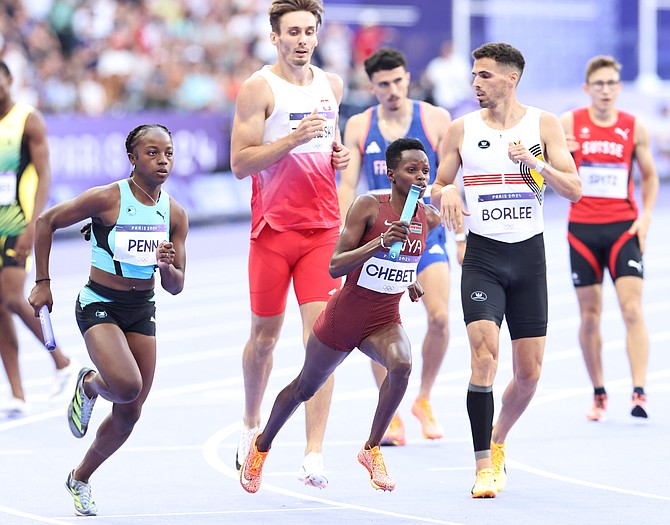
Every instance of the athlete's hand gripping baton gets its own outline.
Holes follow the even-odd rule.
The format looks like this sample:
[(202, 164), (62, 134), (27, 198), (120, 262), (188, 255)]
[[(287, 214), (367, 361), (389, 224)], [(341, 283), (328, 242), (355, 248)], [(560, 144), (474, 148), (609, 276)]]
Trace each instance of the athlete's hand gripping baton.
[(41, 307), (39, 313), (39, 317), (43, 335), (45, 348), (49, 351), (55, 350), (56, 344), (49, 312), (47, 304)]
[[(400, 221), (409, 223), (413, 215), (413, 213), (422, 188), (416, 185), (412, 185), (408, 194), (406, 200), (400, 219)], [(389, 259), (394, 261), (398, 258), (403, 243), (399, 241), (392, 245), (389, 251)]]

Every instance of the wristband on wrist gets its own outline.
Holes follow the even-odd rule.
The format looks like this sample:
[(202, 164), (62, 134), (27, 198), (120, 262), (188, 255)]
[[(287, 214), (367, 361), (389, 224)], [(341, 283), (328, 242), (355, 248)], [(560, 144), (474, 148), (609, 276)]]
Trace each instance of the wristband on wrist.
[(50, 278), (43, 278), (41, 279), (36, 279), (35, 282), (37, 284), (41, 282), (50, 282)]
[(458, 189), (456, 185), (454, 184), (449, 184), (445, 186), (441, 189), (442, 193), (443, 193), (448, 190), (453, 188), (454, 189)]
[(537, 172), (541, 174), (544, 169), (546, 165), (542, 160), (538, 159), (537, 158), (537, 163), (534, 169)]
[(467, 238), (465, 233), (463, 232), (459, 233), (455, 233), (454, 238), (456, 242), (466, 242), (466, 240)]

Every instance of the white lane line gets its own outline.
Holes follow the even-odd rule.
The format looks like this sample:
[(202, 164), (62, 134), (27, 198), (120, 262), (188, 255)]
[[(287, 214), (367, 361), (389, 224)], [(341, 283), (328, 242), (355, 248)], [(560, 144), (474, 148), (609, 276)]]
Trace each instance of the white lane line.
[[(297, 512), (301, 513), (306, 512), (329, 510), (337, 511), (346, 509), (338, 507), (333, 508), (312, 508), (314, 509), (302, 508), (288, 509), (284, 508), (255, 510), (245, 510), (241, 509), (237, 510), (203, 511), (183, 512), (148, 513), (130, 514), (107, 514), (103, 516), (87, 517), (86, 522), (98, 518), (107, 521), (108, 519), (131, 518), (150, 518), (185, 517), (208, 516), (216, 516), (220, 515), (225, 516), (236, 515), (263, 514), (276, 513)], [(80, 518), (77, 523), (81, 523), (82, 518)], [(66, 524), (71, 525), (71, 523)]]
[[(55, 525), (72, 525), (72, 521), (63, 521), (63, 519), (57, 518), (49, 518), (21, 511), (11, 508), (0, 505), (0, 514), (6, 514), (15, 516), (21, 518), (29, 519), (35, 521)], [(72, 519), (75, 519), (74, 515)]]
[(526, 465), (514, 460), (506, 460), (507, 464), (515, 469), (527, 472), (539, 476), (576, 485), (634, 496), (665, 501), (670, 501), (670, 496), (665, 496), (638, 491), (592, 482), (557, 474)]

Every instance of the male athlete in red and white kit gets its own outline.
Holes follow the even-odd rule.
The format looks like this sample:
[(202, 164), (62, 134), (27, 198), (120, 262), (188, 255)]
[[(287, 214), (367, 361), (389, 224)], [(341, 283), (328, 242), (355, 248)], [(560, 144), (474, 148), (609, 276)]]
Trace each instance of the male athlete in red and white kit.
[[(659, 181), (653, 162), (648, 131), (635, 116), (614, 108), (621, 89), (620, 65), (612, 56), (597, 56), (588, 61), (583, 91), (592, 98), (590, 106), (564, 113), (561, 120), (582, 181), (583, 198), (570, 206), (568, 231), (572, 276), (580, 307), (581, 321), (579, 337), (586, 366), (594, 388), (594, 403), (586, 418), (595, 422), (606, 419), (607, 397), (604, 385), (602, 358), (602, 338), (600, 328), (602, 313), (602, 284), (606, 267), (614, 283), (626, 329), (626, 348), (632, 373), (633, 387), (631, 415), (637, 418), (647, 419), (645, 385), (649, 348), (649, 341), (641, 304), (643, 272), (642, 256), (653, 210), (659, 189)], [(634, 159), (641, 174), (642, 209), (638, 210), (634, 195), (633, 164)]]
[[(315, 321), (332, 295), (340, 288), (341, 280), (332, 278), (327, 271), (338, 238), (341, 222), (334, 171), (346, 168), (350, 151), (341, 144), (338, 122), (338, 110), (344, 89), (343, 78), (310, 65), (324, 11), (322, 0), (274, 0), (269, 8), (270, 40), (277, 49), (277, 63), (262, 68), (244, 82), (238, 94), (231, 139), (231, 165), (234, 174), (239, 180), (251, 176), (253, 185), (251, 239), (249, 258), (249, 281), (251, 305), (251, 334), (242, 354), (245, 395), (243, 426), (236, 457), (237, 468), (242, 464), (251, 440), (261, 424), (260, 407), (272, 367), (272, 356), (282, 328), (288, 291), (292, 282), (300, 309), (305, 344)], [(329, 484), (323, 468), (322, 445), (333, 387), (332, 377), (306, 406), (307, 444), (305, 457), (299, 471), (299, 479), (307, 485), (323, 489)]]

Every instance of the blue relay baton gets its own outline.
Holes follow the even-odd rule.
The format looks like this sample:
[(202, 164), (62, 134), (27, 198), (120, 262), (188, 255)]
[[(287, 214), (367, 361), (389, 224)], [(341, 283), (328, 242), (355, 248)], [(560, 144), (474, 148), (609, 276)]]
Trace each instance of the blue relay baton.
[[(400, 221), (409, 223), (412, 217), (422, 188), (416, 185), (412, 185), (406, 199), (406, 201), (401, 214)], [(403, 243), (399, 241), (392, 245), (389, 251), (389, 259), (393, 261), (397, 260)]]
[(49, 312), (47, 304), (41, 307), (39, 313), (39, 317), (43, 335), (45, 348), (49, 351), (55, 350), (56, 344)]

